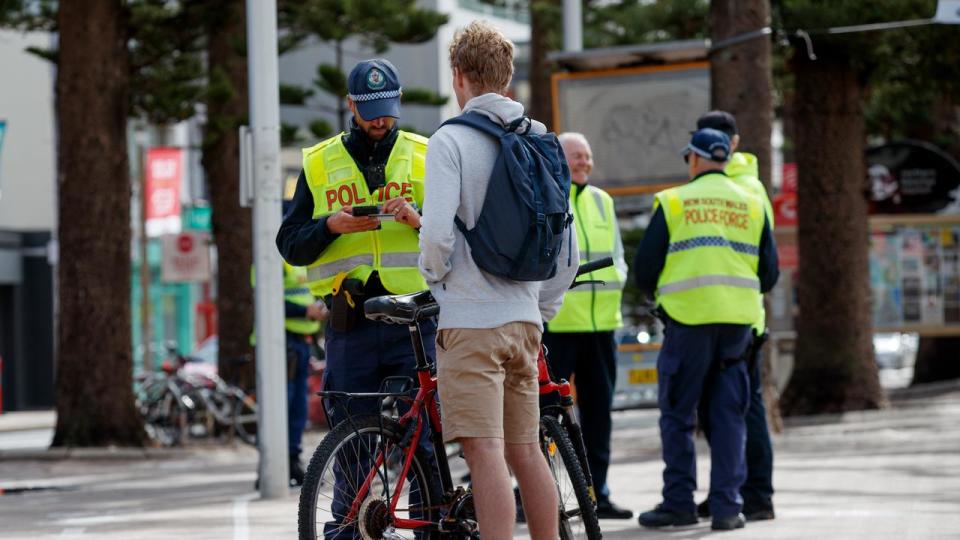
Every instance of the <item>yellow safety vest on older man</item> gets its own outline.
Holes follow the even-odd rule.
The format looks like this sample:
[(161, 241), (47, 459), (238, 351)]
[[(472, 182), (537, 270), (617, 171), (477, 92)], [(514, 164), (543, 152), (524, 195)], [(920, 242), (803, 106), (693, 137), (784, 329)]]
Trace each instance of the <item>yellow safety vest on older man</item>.
[(720, 323), (754, 325), (761, 315), (758, 298), (760, 283), (757, 275), (759, 247), (764, 221), (763, 203), (753, 194), (739, 187), (735, 181), (721, 173), (706, 174), (687, 184), (660, 192), (655, 196), (654, 211), (659, 204), (662, 209), (669, 232), (669, 245), (665, 263), (657, 284), (657, 302), (671, 318), (683, 324), (694, 325)]
[(578, 193), (577, 186), (571, 186), (570, 205), (574, 215), (581, 264), (605, 257), (614, 257), (615, 265), (581, 276), (582, 280), (600, 280), (605, 283), (578, 286), (565, 294), (562, 306), (556, 317), (549, 322), (548, 329), (552, 332), (597, 332), (614, 330), (622, 326), (621, 304), (623, 287), (626, 279), (618, 226), (612, 197), (601, 189), (587, 185)]
[[(399, 195), (422, 208), (424, 188), (425, 163), (427, 138), (400, 130), (385, 169), (385, 185), (371, 193), (362, 173), (344, 145), (340, 134), (303, 151), (303, 167), (307, 183), (313, 198), (315, 219), (335, 213), (345, 206), (379, 205)], [(427, 289), (426, 284), (418, 269), (419, 247), (418, 232), (407, 225), (384, 219), (379, 230), (345, 234), (338, 236), (307, 269), (309, 288), (318, 298), (331, 294), (335, 280), (340, 274), (366, 282), (372, 272), (377, 271), (384, 287), (391, 293), (402, 294)]]

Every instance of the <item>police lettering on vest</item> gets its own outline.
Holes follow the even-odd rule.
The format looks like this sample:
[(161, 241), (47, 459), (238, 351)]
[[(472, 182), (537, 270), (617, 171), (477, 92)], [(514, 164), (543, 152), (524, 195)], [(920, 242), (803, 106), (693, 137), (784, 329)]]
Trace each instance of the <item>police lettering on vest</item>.
[(753, 194), (737, 186), (736, 182), (721, 173), (703, 175), (691, 183), (657, 193), (655, 207), (662, 207), (669, 234), (669, 245), (664, 267), (657, 284), (657, 302), (673, 320), (690, 325), (720, 323), (739, 324), (755, 324), (760, 316), (758, 265), (759, 245), (764, 223), (762, 202)]
[[(423, 182), (425, 174), (426, 138), (400, 130), (385, 167), (385, 184), (371, 193), (361, 172), (344, 145), (340, 134), (303, 151), (304, 174), (314, 202), (314, 220), (340, 211), (345, 206), (380, 204), (399, 196), (421, 208), (423, 201)], [(396, 295), (427, 289), (417, 267), (419, 255), (419, 239), (417, 231), (407, 225), (384, 219), (379, 230), (343, 234), (337, 237), (307, 269), (308, 285), (314, 295), (321, 297), (331, 294), (334, 281), (341, 274), (366, 282), (372, 272), (377, 271), (385, 288)]]

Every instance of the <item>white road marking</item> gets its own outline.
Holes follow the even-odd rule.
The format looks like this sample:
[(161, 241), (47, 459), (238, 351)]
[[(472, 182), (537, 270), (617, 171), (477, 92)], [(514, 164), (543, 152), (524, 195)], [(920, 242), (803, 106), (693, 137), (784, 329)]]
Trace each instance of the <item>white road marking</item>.
[(233, 540), (249, 540), (249, 529), (248, 514), (247, 510), (249, 501), (256, 499), (259, 495), (256, 493), (252, 493), (240, 497), (234, 498), (233, 511)]

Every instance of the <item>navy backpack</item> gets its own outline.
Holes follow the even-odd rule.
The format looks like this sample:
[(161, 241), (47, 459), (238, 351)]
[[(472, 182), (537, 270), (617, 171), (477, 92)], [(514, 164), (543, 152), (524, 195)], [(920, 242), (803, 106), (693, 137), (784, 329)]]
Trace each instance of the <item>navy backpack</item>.
[(454, 221), (468, 243), (474, 261), (480, 269), (500, 277), (520, 281), (542, 281), (553, 277), (556, 273), (559, 255), (565, 232), (572, 243), (572, 215), (569, 211), (570, 176), (568, 167), (557, 137), (553, 133), (537, 134), (529, 133), (532, 123), (528, 117), (521, 117), (504, 128), (481, 113), (471, 112), (447, 120), (443, 125), (454, 124), (467, 125), (499, 140), (500, 152), (493, 169), (482, 208), (474, 228), (469, 230), (460, 218)]

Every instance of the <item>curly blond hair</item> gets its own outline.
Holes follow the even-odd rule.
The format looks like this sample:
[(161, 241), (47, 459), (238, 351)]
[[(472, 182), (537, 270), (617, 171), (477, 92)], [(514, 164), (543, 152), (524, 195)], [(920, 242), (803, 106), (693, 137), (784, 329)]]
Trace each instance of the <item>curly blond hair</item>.
[(497, 29), (484, 21), (476, 20), (455, 34), (449, 48), (449, 56), (451, 68), (460, 70), (483, 93), (493, 92), (505, 93), (512, 79), (513, 73), (514, 44)]

